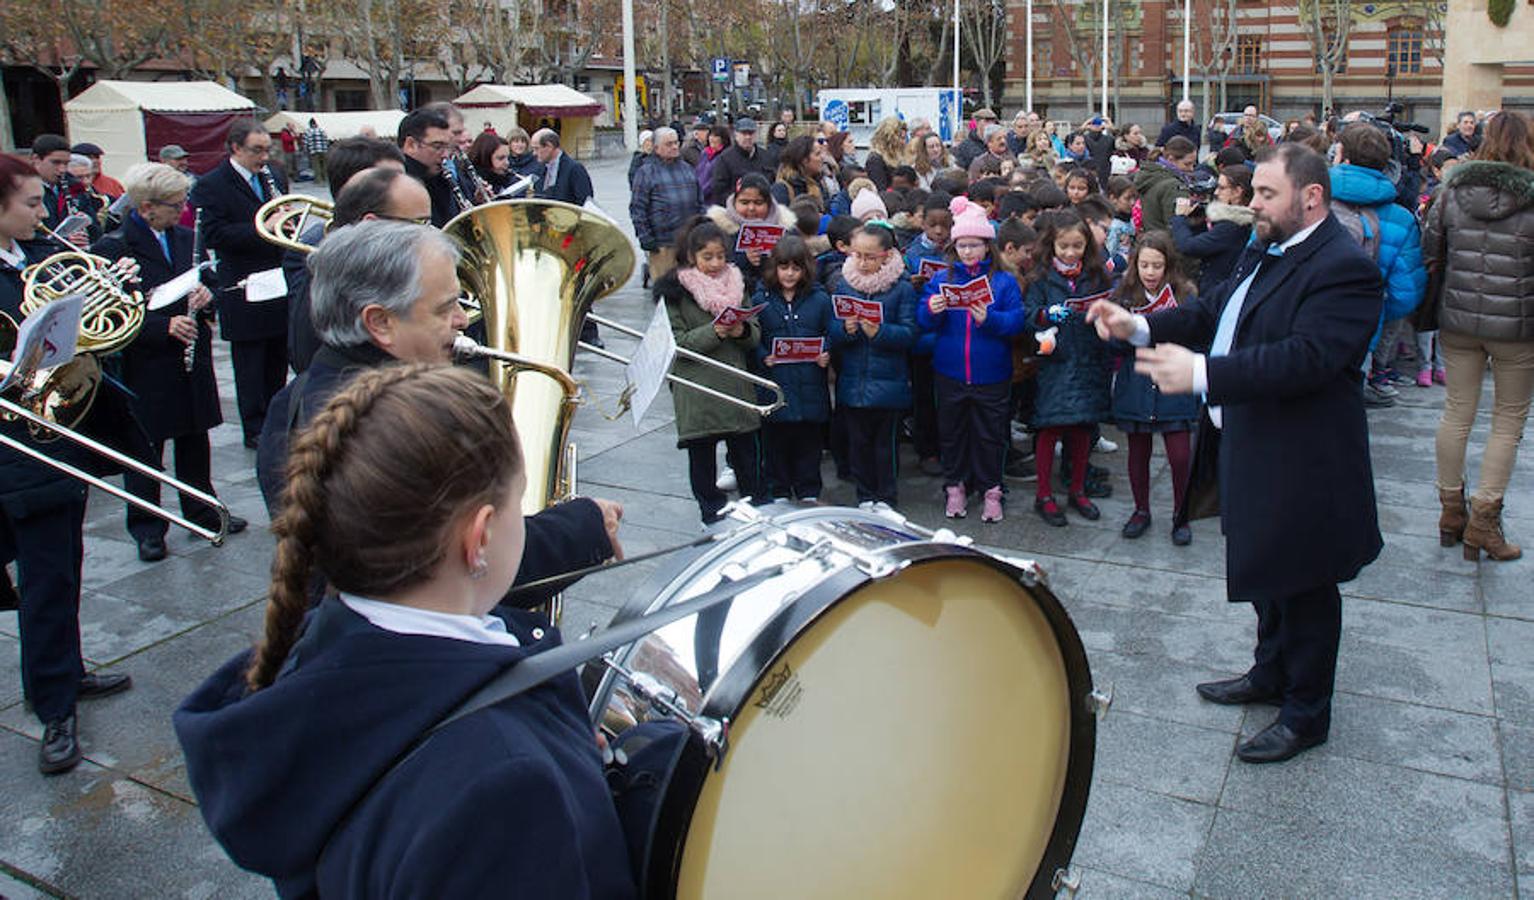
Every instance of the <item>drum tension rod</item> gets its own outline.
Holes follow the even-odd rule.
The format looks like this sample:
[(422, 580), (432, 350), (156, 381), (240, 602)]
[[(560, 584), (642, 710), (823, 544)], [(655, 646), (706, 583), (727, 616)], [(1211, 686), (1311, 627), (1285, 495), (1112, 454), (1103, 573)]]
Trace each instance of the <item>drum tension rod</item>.
[(603, 665), (627, 683), (632, 694), (659, 712), (683, 723), (701, 738), (714, 765), (718, 769), (728, 748), (728, 721), (698, 716), (689, 711), (673, 689), (665, 686), (653, 676), (646, 673), (636, 673), (605, 655), (592, 660)]
[(1074, 869), (1059, 868), (1053, 873), (1051, 885), (1057, 897), (1074, 898), (1081, 885), (1080, 873)]
[(1114, 699), (1114, 685), (1110, 683), (1105, 690), (1095, 687), (1086, 698), (1088, 711), (1099, 721), (1104, 719)]

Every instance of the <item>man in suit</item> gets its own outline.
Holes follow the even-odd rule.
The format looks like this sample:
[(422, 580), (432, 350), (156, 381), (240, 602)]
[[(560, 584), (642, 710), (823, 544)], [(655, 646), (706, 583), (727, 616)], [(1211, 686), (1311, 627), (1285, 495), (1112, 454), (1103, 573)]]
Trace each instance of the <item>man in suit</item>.
[(227, 138), (228, 158), (198, 180), (190, 195), (191, 204), (201, 211), (206, 247), (217, 254), (215, 305), (223, 339), (229, 342), (235, 378), (236, 396), (246, 448), (256, 448), (270, 398), (287, 382), (287, 292), (272, 299), (248, 300), (245, 284), (250, 277), (276, 269), (280, 275), (283, 249), (261, 238), (256, 228), (256, 211), (268, 200), (287, 191), (286, 179), (267, 165), (272, 140), (258, 120), (241, 118), (231, 126)]
[(562, 151), (558, 133), (545, 127), (532, 134), (533, 149), (538, 159), (545, 167), (545, 175), (538, 185), (539, 195), (544, 198), (582, 205), (593, 196), (593, 190), (591, 180), (585, 167)]
[[(68, 197), (67, 170), (72, 154), (69, 143), (61, 136), (53, 134), (39, 135), (31, 147), (31, 164), (43, 184), (43, 228), (55, 230), (72, 211)], [(84, 250), (96, 235), (89, 234), (88, 228), (78, 230), (67, 239), (79, 249)], [(50, 252), (61, 252), (64, 248), (54, 245)]]
[(431, 224), (439, 229), (463, 210), (443, 165), (445, 161), (456, 149), (449, 118), (440, 106), (432, 104), (409, 113), (401, 122), (398, 132), (399, 145), (405, 156), (405, 172), (425, 185), (431, 200)]
[(1341, 621), (1339, 583), (1353, 579), (1381, 550), (1359, 371), (1381, 311), (1380, 273), (1330, 211), (1330, 177), (1324, 159), (1303, 145), (1288, 143), (1263, 151), (1254, 176), (1256, 234), (1262, 243), (1248, 248), (1230, 279), (1210, 296), (1149, 317), (1133, 315), (1112, 302), (1097, 302), (1086, 313), (1104, 339), (1115, 337), (1138, 345), (1136, 370), (1150, 376), (1162, 392), (1203, 394), (1208, 404), (1200, 453), (1217, 434), (1221, 524), (1227, 540), (1227, 590), (1232, 602), (1253, 602), (1257, 616), (1257, 643), (1253, 667), (1239, 678), (1197, 685), (1201, 697), (1222, 704), (1270, 703), (1282, 706), (1276, 721), (1237, 748), (1238, 758), (1253, 763), (1281, 761), (1327, 740)]

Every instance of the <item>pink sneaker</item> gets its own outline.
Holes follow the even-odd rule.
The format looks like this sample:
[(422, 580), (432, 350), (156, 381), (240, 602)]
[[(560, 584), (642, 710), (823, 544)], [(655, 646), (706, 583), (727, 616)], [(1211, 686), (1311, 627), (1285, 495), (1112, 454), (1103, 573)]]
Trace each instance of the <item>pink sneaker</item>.
[(983, 522), (998, 522), (1003, 519), (1002, 500), (1002, 489), (998, 486), (987, 490), (984, 495), (983, 509), (981, 518)]
[(963, 485), (951, 485), (946, 488), (946, 504), (945, 515), (949, 518), (962, 518), (966, 516), (966, 491)]
[(1432, 374), (1430, 370), (1424, 369), (1419, 371), (1416, 377), (1416, 385), (1421, 388), (1429, 388), (1432, 384)]
[(1446, 383), (1446, 373), (1444, 369), (1440, 368), (1435, 368), (1432, 372), (1432, 380), (1437, 384), (1442, 385)]

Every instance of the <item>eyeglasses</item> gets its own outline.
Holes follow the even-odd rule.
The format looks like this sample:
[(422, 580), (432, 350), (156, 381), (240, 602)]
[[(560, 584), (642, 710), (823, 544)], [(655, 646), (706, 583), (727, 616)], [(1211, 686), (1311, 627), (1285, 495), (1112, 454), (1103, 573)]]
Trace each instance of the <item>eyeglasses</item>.
[(404, 217), (375, 212), (374, 217), (382, 220), (411, 223), (419, 225), (431, 225), (431, 220), (430, 216), (415, 217)]
[(426, 147), (438, 153), (445, 154), (451, 151), (456, 147), (455, 143), (448, 141), (434, 141), (432, 142), (423, 142)]
[(188, 200), (184, 197), (176, 201), (160, 200), (151, 200), (152, 205), (161, 206), (170, 209), (180, 209), (185, 207)]

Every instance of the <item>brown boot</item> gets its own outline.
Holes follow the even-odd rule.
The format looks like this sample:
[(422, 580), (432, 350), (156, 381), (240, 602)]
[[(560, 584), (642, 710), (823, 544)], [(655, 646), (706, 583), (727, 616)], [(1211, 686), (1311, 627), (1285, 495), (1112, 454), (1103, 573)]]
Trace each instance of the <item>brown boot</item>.
[(1452, 490), (1438, 488), (1442, 510), (1438, 524), (1441, 547), (1452, 547), (1462, 539), (1468, 519), (1463, 486)]
[(1521, 548), (1505, 540), (1501, 524), (1502, 501), (1485, 502), (1472, 500), (1470, 521), (1463, 535), (1465, 560), (1478, 561), (1483, 550), (1490, 560), (1498, 561), (1516, 560), (1521, 557)]

